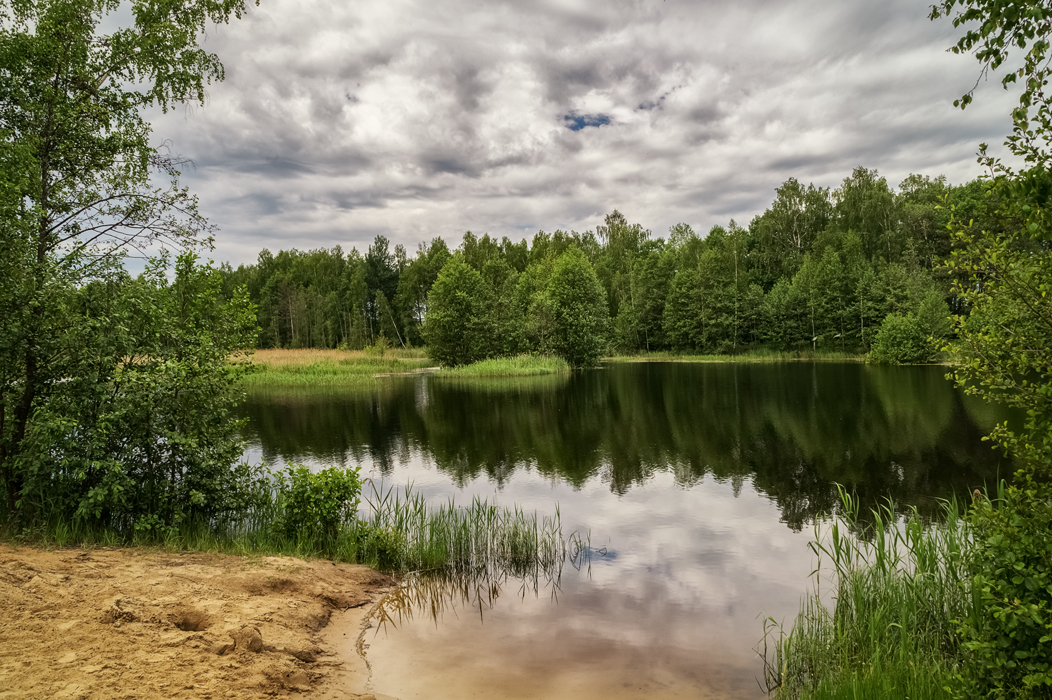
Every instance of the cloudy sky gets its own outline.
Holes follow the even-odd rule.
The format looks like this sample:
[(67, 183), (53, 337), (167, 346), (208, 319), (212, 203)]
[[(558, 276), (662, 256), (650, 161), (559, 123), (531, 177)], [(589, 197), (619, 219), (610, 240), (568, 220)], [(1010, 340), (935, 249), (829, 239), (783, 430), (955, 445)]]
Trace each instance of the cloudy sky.
[(517, 0), (506, 2), (443, 0), (263, 0), (240, 21), (208, 30), (205, 46), (226, 64), (227, 81), (211, 86), (206, 106), (153, 115), (156, 139), (171, 139), (173, 151), (196, 161), (183, 179), (201, 198), (202, 210), (219, 228), (215, 259), (251, 263), (261, 248), (364, 247), (379, 233), (414, 251), (418, 242), (439, 236), (456, 243), (466, 230), (517, 239), (540, 230), (591, 230), (614, 207), (659, 235), (681, 220), (702, 231), (733, 218), (745, 224), (772, 201), (774, 188), (790, 177), (834, 188), (857, 165), (875, 168), (895, 187), (908, 173), (943, 174), (956, 183), (979, 175), (974, 155), (981, 141), (1000, 144), (1010, 127), (1011, 99), (994, 81), (980, 86), (977, 103), (962, 113), (951, 102), (975, 83), (979, 67), (973, 58), (946, 53), (957, 34), (949, 21), (929, 22), (927, 1), (707, 0)]

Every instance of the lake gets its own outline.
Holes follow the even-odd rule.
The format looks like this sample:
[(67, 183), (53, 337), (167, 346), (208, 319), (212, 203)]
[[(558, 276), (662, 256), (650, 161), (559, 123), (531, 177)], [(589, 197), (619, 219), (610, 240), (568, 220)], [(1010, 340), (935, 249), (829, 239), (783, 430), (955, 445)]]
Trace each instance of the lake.
[(886, 498), (928, 514), (938, 511), (937, 499), (965, 494), (1012, 472), (1012, 465), (980, 438), (1008, 414), (965, 395), (944, 378), (944, 367), (877, 367), (854, 363), (795, 363), (767, 364), (618, 363), (569, 375), (461, 381), (435, 375), (391, 379), (375, 390), (254, 391), (246, 404), (248, 459), (274, 466), (295, 462), (318, 467), (361, 465), (362, 475), (385, 488), (409, 485), (430, 499), (468, 501), (475, 495), (551, 516), (558, 508), (565, 536), (576, 530), (590, 545), (590, 557), (566, 564), (557, 576), (500, 576), (458, 582), (428, 578), (389, 606), (394, 618), (367, 630), (365, 651), (374, 692), (398, 698), (762, 698), (763, 664), (757, 652), (765, 618), (792, 623), (815, 564), (807, 547), (814, 519), (838, 506), (836, 483), (845, 484), (870, 505)]

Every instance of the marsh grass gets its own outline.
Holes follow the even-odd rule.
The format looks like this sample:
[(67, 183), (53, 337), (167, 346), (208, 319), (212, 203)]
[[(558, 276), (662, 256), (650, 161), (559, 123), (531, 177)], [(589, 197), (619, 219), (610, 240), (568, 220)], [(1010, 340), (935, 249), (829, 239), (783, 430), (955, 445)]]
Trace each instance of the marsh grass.
[[(162, 535), (144, 536), (131, 527), (103, 526), (56, 516), (22, 531), (1, 533), (7, 542), (49, 547), (139, 546), (175, 551), (213, 552), (247, 556), (280, 555), (366, 564), (387, 572), (451, 571), (462, 572), (485, 569), (498, 576), (498, 572), (544, 578), (560, 570), (572, 541), (563, 538), (558, 508), (553, 516), (542, 516), (516, 508), (505, 508), (477, 497), (465, 506), (451, 501), (433, 505), (407, 487), (404, 491), (372, 487), (371, 481), (356, 519), (341, 526), (334, 536), (303, 530), (290, 537), (274, 525), (281, 520), (281, 505), (273, 490), (238, 517), (189, 522)], [(581, 546), (573, 545), (575, 556)]]
[[(966, 615), (971, 603), (963, 583), (967, 580), (962, 554), (968, 539), (955, 501), (944, 503), (943, 519), (937, 523), (925, 523), (915, 510), (904, 518), (897, 517), (891, 503), (872, 511), (871, 523), (860, 524), (857, 500), (841, 489), (844, 514), (825, 525), (817, 524), (811, 548), (817, 558), (814, 589), (803, 601), (801, 612), (787, 634), (776, 620), (766, 621), (763, 649), (767, 685), (777, 699), (908, 698), (947, 698), (960, 659), (956, 621)], [(822, 590), (827, 581), (831, 590)]]
[(383, 353), (366, 351), (318, 350), (260, 350), (253, 354), (252, 361), (252, 371), (243, 379), (246, 388), (267, 387), (333, 386), (350, 385), (375, 385), (381, 383), (387, 376), (413, 373), (432, 365), (422, 350), (387, 349)]
[[(365, 528), (381, 537), (380, 546), (372, 547), (366, 541), (363, 553), (365, 562), (388, 570), (413, 571), (442, 569), (463, 570), (483, 565), (514, 573), (552, 569), (561, 565), (567, 554), (567, 543), (563, 536), (558, 508), (553, 516), (539, 516), (516, 507), (506, 508), (476, 497), (467, 505), (459, 505), (453, 500), (433, 506), (407, 486), (403, 492), (373, 486), (370, 481), (371, 494), (364, 498), (368, 507), (361, 521)], [(388, 539), (382, 540), (385, 533), (391, 534)]]
[(480, 377), (509, 377), (532, 376), (565, 373), (570, 372), (570, 365), (560, 357), (547, 356), (519, 355), (512, 357), (488, 359), (467, 365), (442, 370), (434, 376), (441, 377)]

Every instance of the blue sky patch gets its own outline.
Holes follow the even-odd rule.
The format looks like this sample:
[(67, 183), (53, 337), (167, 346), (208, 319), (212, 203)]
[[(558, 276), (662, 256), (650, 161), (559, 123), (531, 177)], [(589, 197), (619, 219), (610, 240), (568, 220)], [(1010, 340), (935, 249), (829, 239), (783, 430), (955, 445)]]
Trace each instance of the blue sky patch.
[(571, 112), (563, 116), (563, 120), (571, 131), (579, 131), (587, 127), (598, 127), (611, 124), (610, 116), (603, 114), (579, 114), (576, 112)]

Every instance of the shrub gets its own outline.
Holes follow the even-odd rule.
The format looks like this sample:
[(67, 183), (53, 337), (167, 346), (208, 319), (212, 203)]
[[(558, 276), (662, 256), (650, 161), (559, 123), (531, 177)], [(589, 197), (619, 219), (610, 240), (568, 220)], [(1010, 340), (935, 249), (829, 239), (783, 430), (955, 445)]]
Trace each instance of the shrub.
[(918, 364), (930, 362), (935, 359), (935, 349), (929, 341), (924, 328), (915, 315), (888, 314), (881, 324), (870, 352), (870, 360), (882, 364)]
[(967, 653), (963, 669), (963, 697), (1008, 699), (1025, 698), (1052, 698), (1052, 530), (1052, 486), (1021, 475), (1024, 484), (1009, 488), (996, 506), (985, 499), (979, 499), (969, 516), (974, 535), (967, 558), (971, 581), (972, 605), (967, 617), (962, 621), (960, 635)]
[(314, 473), (302, 465), (292, 465), (276, 476), (280, 515), (274, 526), (287, 537), (320, 537), (335, 543), (341, 526), (354, 522), (358, 507), (361, 485), (358, 468), (350, 469), (328, 468)]

